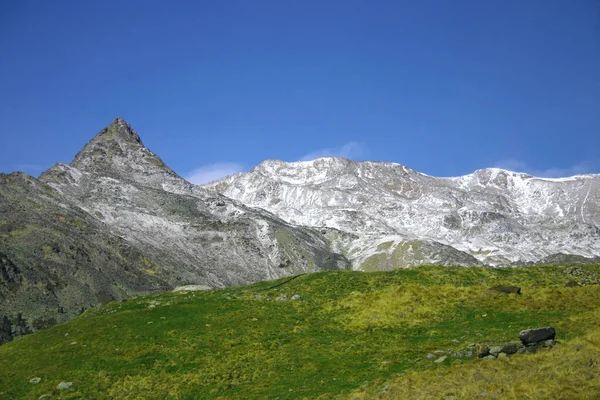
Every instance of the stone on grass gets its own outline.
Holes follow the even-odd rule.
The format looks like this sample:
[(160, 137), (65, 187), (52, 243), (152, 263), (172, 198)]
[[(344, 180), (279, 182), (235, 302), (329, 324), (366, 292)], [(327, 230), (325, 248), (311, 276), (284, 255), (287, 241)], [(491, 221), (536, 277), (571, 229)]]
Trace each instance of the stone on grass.
[(548, 347), (552, 348), (556, 343), (557, 342), (553, 339), (549, 339), (542, 342), (539, 344), (543, 347)]
[(172, 292), (189, 291), (201, 291), (212, 290), (213, 288), (209, 286), (203, 285), (186, 285), (184, 286), (179, 286), (172, 290), (174, 291)]
[(67, 389), (73, 385), (73, 383), (72, 382), (68, 382), (62, 381), (64, 382), (60, 382), (57, 386), (58, 391), (59, 390), (63, 390)]
[(291, 299), (292, 300), (300, 300), (301, 298), (302, 297), (298, 294), (296, 294), (292, 296)]
[(489, 349), (490, 354), (494, 356), (497, 356), (502, 350), (502, 346), (491, 346)]
[(533, 346), (527, 346), (520, 349), (519, 352), (521, 354), (533, 354), (537, 353), (538, 349), (539, 348), (535, 345), (531, 345)]
[(445, 355), (441, 357), (440, 357), (436, 360), (434, 362), (439, 364), (440, 363), (444, 362), (447, 358), (447, 356)]
[(501, 350), (502, 353), (506, 353), (508, 355), (517, 353), (519, 349), (519, 344), (514, 343), (510, 343), (503, 346)]
[(520, 332), (519, 337), (524, 345), (536, 344), (547, 340), (555, 338), (555, 329), (552, 327), (542, 327), (544, 328), (527, 329)]
[(33, 384), (37, 384), (41, 382), (41, 378), (39, 377), (34, 377), (29, 380), (29, 382)]
[(475, 352), (478, 358), (482, 358), (488, 356), (490, 353), (489, 348), (487, 345), (483, 344), (477, 344), (475, 347)]
[(433, 360), (436, 356), (434, 354), (428, 353), (426, 357), (431, 360)]

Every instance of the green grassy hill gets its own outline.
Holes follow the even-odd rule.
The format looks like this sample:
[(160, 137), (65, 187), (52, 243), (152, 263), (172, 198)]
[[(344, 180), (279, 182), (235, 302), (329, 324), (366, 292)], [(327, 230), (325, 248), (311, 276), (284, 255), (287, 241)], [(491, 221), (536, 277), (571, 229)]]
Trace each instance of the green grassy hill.
[[(555, 266), (497, 269), (428, 266), (386, 272), (365, 273), (345, 271), (332, 271), (303, 275), (286, 283), (286, 279), (224, 290), (200, 292), (179, 292), (135, 298), (89, 310), (78, 318), (0, 346), (0, 399), (64, 398), (77, 399), (222, 399), (443, 398), (600, 398), (600, 285), (600, 266), (559, 267)], [(550, 325), (556, 328), (558, 345), (534, 354), (518, 354), (495, 360), (464, 356), (473, 349), (472, 344), (497, 344), (517, 341), (520, 330)], [(498, 293), (487, 289), (496, 284), (520, 285), (523, 295)], [(580, 287), (566, 287), (569, 281), (588, 284)], [(61, 382), (73, 383), (65, 390), (56, 389)]]

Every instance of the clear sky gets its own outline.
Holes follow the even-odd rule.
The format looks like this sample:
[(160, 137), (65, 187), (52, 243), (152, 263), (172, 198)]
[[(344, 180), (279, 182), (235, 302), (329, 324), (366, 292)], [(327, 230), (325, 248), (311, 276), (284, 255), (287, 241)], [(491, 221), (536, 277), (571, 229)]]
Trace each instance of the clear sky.
[(431, 175), (453, 176), (495, 166), (549, 176), (600, 172), (600, 0), (421, 0), (369, 1), (343, 0), (99, 1), (0, 0), (0, 172), (22, 170), (35, 176), (56, 162), (68, 162), (94, 135), (119, 115), (132, 125), (147, 146), (180, 175), (200, 180), (251, 168), (268, 157), (291, 161), (338, 154), (356, 160), (394, 161)]

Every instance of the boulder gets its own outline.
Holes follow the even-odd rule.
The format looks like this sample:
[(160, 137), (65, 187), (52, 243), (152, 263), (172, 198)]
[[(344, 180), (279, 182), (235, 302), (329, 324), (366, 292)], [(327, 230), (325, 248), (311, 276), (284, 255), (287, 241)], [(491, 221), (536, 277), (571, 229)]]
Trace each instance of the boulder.
[(475, 354), (476, 354), (478, 358), (483, 358), (489, 355), (490, 354), (490, 350), (488, 346), (484, 344), (477, 344), (475, 347)]
[(519, 337), (523, 344), (526, 346), (539, 343), (548, 340), (555, 339), (555, 329), (552, 327), (542, 327), (544, 328), (527, 329), (520, 332)]
[(506, 354), (509, 355), (517, 353), (519, 349), (519, 344), (515, 343), (511, 343), (503, 346), (501, 352)]

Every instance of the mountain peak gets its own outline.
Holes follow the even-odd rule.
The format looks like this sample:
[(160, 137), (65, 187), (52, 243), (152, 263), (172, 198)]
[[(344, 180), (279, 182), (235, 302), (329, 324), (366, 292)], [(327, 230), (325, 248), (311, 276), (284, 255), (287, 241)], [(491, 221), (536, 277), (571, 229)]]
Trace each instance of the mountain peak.
[(111, 124), (102, 130), (88, 142), (84, 148), (75, 156), (71, 166), (75, 168), (95, 175), (112, 177), (117, 179), (150, 180), (158, 182), (170, 178), (179, 178), (173, 171), (169, 169), (159, 157), (146, 148), (137, 132), (121, 117), (116, 117)]
[(116, 117), (110, 125), (101, 131), (96, 137), (99, 138), (111, 140), (123, 140), (127, 142), (132, 142), (144, 146), (139, 135), (137, 133), (122, 117)]

